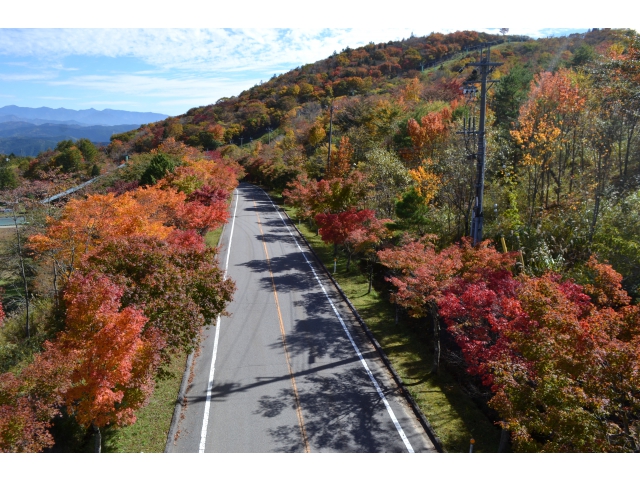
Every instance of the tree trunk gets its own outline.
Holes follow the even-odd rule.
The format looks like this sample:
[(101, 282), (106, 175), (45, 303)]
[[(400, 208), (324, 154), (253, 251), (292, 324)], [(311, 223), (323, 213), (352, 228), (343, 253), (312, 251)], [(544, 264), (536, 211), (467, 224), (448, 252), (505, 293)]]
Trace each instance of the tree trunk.
[(25, 329), (27, 338), (30, 338), (30, 311), (29, 294), (28, 283), (22, 249), (22, 245), (19, 227), (18, 225), (16, 212), (17, 204), (16, 202), (13, 211), (13, 218), (16, 231), (17, 249), (20, 271), (23, 282), (26, 317), (26, 324)]
[(439, 320), (436, 307), (432, 306), (431, 310), (431, 314), (433, 321), (433, 344), (434, 352), (432, 369), (431, 373), (437, 374), (439, 372), (440, 354), (440, 327)]
[(501, 432), (500, 440), (499, 444), (498, 453), (506, 453), (509, 445), (510, 437), (508, 430), (502, 429)]
[(550, 174), (551, 170), (551, 166), (550, 164), (547, 168), (546, 181), (545, 193), (544, 204), (545, 209), (548, 209), (549, 194), (549, 190), (551, 185), (551, 178)]
[(101, 433), (100, 428), (93, 424), (94, 436), (94, 453), (101, 453)]
[(53, 273), (54, 277), (53, 278), (54, 298), (56, 309), (58, 309), (59, 305), (59, 298), (58, 294), (57, 277), (58, 277), (57, 264), (57, 263), (54, 257), (53, 264)]
[(593, 237), (595, 232), (597, 221), (599, 213), (600, 201), (600, 196), (597, 192), (594, 207), (592, 220), (589, 233), (589, 243), (593, 242)]
[(630, 147), (636, 126), (636, 121), (631, 126), (630, 130), (628, 130), (627, 134), (627, 138), (625, 156), (623, 175), (623, 185), (626, 186), (627, 182), (627, 175), (628, 167), (630, 152)]

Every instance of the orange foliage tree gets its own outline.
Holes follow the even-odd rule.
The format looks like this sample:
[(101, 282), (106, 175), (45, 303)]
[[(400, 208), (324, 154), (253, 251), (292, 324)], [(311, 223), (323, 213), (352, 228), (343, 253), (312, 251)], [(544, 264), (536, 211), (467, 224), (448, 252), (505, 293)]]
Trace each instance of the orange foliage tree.
[(452, 125), (452, 111), (454, 107), (453, 104), (451, 108), (446, 107), (437, 112), (431, 112), (421, 118), (420, 123), (411, 117), (408, 122), (408, 133), (411, 139), (413, 146), (413, 151), (408, 160), (411, 167), (425, 158), (433, 158), (437, 146), (445, 140), (450, 132)]
[[(159, 361), (158, 350), (162, 344), (162, 338), (155, 328), (144, 328), (148, 320), (141, 311), (133, 307), (120, 308), (120, 301), (123, 291), (105, 276), (101, 275), (84, 276), (76, 274), (70, 280), (64, 297), (66, 305), (66, 317), (65, 328), (54, 341), (45, 343), (45, 352), (57, 351), (69, 360), (71, 365), (70, 384), (62, 393), (67, 410), (85, 427), (93, 426), (96, 431), (107, 425), (127, 425), (135, 422), (135, 410), (144, 405), (153, 389), (153, 374)], [(96, 443), (98, 452), (100, 443)]]
[(49, 219), (49, 225), (44, 233), (30, 237), (29, 246), (39, 255), (47, 254), (53, 263), (54, 283), (59, 278), (64, 282), (69, 278), (83, 257), (91, 252), (105, 241), (145, 234), (161, 239), (166, 238), (173, 228), (168, 224), (175, 223), (178, 209), (182, 207), (187, 196), (174, 190), (163, 190), (156, 186), (128, 191), (117, 197), (112, 193), (101, 195), (91, 195), (85, 200), (73, 199), (68, 202), (57, 220)]

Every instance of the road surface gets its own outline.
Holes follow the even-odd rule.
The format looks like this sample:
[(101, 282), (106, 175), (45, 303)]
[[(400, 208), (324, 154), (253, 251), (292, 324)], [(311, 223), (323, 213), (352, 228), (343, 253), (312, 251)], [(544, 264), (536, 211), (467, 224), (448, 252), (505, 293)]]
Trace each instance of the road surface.
[(226, 316), (204, 331), (200, 348), (195, 357), (175, 441), (168, 450), (173, 452), (436, 452), (432, 444), (351, 312), (286, 218), (260, 188), (244, 183), (236, 189), (231, 206), (232, 218), (224, 230), (219, 258), (229, 277), (236, 282), (237, 290)]

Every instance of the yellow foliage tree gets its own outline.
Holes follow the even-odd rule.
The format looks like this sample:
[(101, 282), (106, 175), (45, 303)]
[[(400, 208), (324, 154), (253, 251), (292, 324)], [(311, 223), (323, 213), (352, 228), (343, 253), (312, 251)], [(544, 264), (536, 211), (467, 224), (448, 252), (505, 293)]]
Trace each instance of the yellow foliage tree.
[(316, 147), (320, 144), (326, 139), (327, 134), (322, 124), (317, 123), (312, 126), (309, 132), (308, 140), (310, 145)]
[(442, 180), (442, 176), (431, 171), (434, 162), (430, 159), (424, 159), (422, 164), (415, 169), (408, 170), (410, 175), (416, 183), (416, 189), (427, 205), (436, 195), (441, 185)]

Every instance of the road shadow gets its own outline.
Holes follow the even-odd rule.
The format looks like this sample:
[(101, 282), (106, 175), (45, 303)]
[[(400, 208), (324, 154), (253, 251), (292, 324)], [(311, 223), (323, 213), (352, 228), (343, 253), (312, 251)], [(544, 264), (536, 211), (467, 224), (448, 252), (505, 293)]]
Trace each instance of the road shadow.
[[(367, 373), (358, 365), (338, 372), (328, 373), (296, 374), (300, 402), (305, 431), (312, 452), (323, 451), (348, 452), (402, 452), (406, 450), (394, 426), (386, 412), (380, 397), (373, 387)], [(284, 409), (297, 409), (295, 398), (291, 398), (286, 389), (282, 389), (280, 393), (274, 396), (266, 395), (260, 398), (259, 407), (254, 413), (271, 418), (277, 417)], [(299, 425), (280, 425), (269, 430), (270, 435), (276, 444), (274, 451), (285, 451), (301, 439), (301, 435)]]
[(254, 237), (259, 241), (263, 241), (266, 243), (273, 244), (282, 243), (292, 245), (296, 245), (294, 238), (289, 235), (285, 237), (280, 233), (262, 233), (264, 234), (259, 234)]
[(260, 260), (256, 259), (237, 264), (236, 267), (243, 267), (252, 270), (254, 273), (267, 274), (260, 278), (260, 288), (272, 289), (271, 276), (269, 272), (273, 274), (278, 292), (287, 293), (295, 291), (304, 291), (318, 284), (310, 273), (302, 255), (297, 252), (293, 252), (286, 255), (275, 256), (268, 261), (265, 258)]
[[(214, 387), (212, 390), (211, 401), (215, 402), (220, 401), (224, 401), (233, 395), (271, 384), (284, 381), (290, 381), (290, 376), (288, 373), (284, 375), (264, 377), (255, 377), (255, 382), (244, 384), (237, 382), (224, 382), (214, 381)], [(359, 360), (355, 355), (352, 357), (341, 360), (314, 366), (308, 369), (297, 372), (296, 377), (301, 376), (318, 374), (332, 369), (350, 365)], [(198, 403), (205, 402), (207, 398), (205, 394), (188, 394), (188, 403)]]

